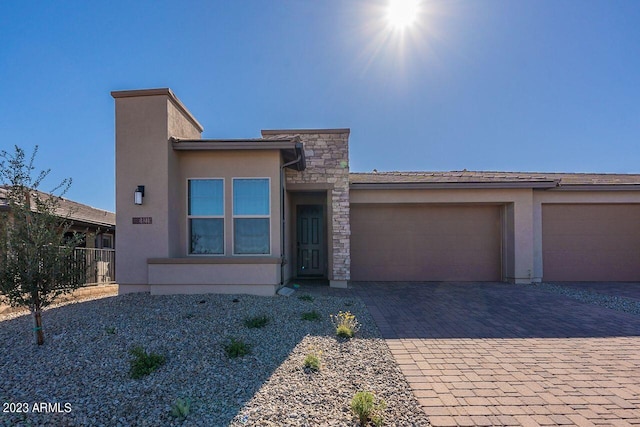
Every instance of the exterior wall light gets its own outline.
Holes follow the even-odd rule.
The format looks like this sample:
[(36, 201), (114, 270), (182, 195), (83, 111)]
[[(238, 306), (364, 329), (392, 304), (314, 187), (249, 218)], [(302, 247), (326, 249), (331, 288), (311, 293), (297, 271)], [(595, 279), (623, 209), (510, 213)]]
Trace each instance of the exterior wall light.
[(139, 185), (135, 191), (134, 194), (134, 203), (137, 205), (142, 205), (145, 191), (145, 186), (141, 185)]

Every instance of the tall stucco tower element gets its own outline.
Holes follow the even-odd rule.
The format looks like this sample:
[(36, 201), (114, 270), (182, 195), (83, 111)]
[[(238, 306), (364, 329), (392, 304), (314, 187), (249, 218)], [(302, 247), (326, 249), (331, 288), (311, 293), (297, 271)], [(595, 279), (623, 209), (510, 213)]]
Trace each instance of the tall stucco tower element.
[[(116, 188), (116, 221), (118, 229), (118, 238), (116, 242), (116, 279), (120, 285), (120, 293), (149, 291), (147, 259), (151, 257), (165, 258), (173, 256), (172, 241), (177, 240), (177, 229), (171, 225), (178, 223), (177, 211), (171, 208), (169, 201), (176, 200), (179, 182), (175, 178), (177, 158), (171, 146), (170, 137), (200, 138), (204, 128), (188, 111), (169, 88), (110, 92), (115, 101)], [(134, 193), (139, 186), (144, 186), (144, 196), (141, 204), (134, 204)]]

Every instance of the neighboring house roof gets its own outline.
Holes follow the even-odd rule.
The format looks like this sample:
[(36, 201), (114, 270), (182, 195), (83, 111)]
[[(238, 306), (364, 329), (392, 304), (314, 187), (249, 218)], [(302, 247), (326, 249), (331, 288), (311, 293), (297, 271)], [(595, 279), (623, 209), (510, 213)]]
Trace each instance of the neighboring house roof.
[[(115, 213), (96, 208), (60, 197), (60, 202), (58, 208), (58, 212), (60, 216), (64, 216), (69, 215), (69, 219), (77, 223), (111, 228), (115, 226)], [(0, 188), (0, 209), (8, 210), (8, 204), (6, 196), (7, 188)], [(43, 195), (47, 193), (38, 192)]]
[(468, 171), (437, 172), (398, 172), (350, 173), (350, 184), (352, 188), (453, 188), (457, 187), (472, 188), (496, 187), (500, 188), (509, 187), (584, 189), (640, 189), (640, 174), (604, 174), (582, 173), (555, 173), (476, 171)]

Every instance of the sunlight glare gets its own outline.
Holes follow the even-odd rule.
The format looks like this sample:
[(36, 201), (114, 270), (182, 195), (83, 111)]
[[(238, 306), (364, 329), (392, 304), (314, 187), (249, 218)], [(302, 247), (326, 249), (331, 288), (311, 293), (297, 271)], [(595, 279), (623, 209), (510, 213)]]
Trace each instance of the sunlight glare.
[(396, 29), (403, 29), (412, 25), (416, 20), (419, 9), (419, 0), (389, 0), (387, 11), (387, 18), (389, 23)]

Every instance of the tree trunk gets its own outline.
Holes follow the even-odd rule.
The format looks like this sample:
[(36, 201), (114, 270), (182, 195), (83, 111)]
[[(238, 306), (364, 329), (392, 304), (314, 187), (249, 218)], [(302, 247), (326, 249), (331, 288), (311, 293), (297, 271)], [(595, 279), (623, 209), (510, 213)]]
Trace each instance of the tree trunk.
[(35, 323), (34, 329), (36, 340), (37, 345), (44, 345), (44, 336), (42, 328), (41, 308), (39, 296), (37, 293), (34, 295), (34, 302), (32, 308), (32, 312), (34, 316), (34, 325)]
[(44, 336), (42, 328), (41, 310), (38, 310), (34, 312), (35, 327), (34, 330), (36, 334), (36, 337), (37, 345), (43, 345), (44, 343)]

